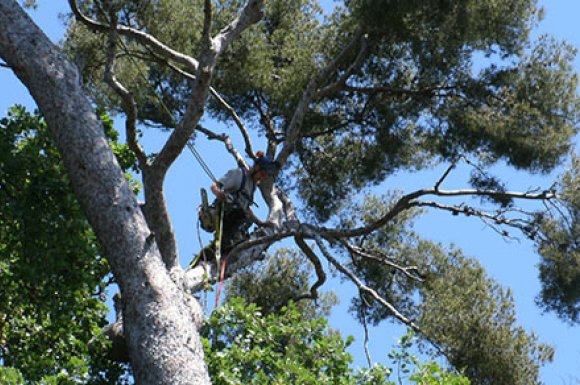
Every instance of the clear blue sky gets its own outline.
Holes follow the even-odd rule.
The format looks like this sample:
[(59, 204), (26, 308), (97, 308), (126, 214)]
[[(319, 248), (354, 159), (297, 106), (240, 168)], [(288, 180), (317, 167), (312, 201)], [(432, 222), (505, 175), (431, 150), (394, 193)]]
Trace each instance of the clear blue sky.
[[(571, 327), (561, 322), (553, 314), (544, 314), (534, 305), (534, 298), (539, 291), (536, 266), (538, 259), (528, 242), (506, 242), (474, 219), (458, 221), (442, 215), (428, 215), (416, 224), (416, 230), (431, 239), (445, 243), (454, 243), (463, 249), (466, 255), (477, 257), (488, 270), (489, 275), (511, 289), (515, 298), (519, 322), (526, 330), (535, 332), (541, 341), (552, 345), (557, 349), (554, 362), (545, 366), (541, 371), (542, 380), (548, 385), (580, 383), (580, 326)], [(170, 171), (166, 183), (167, 199), (179, 243), (182, 265), (187, 264), (199, 248), (195, 227), (196, 219), (196, 208), (199, 203), (199, 188), (208, 185), (210, 181), (194, 162), (190, 154), (184, 152)], [(549, 33), (559, 39), (564, 39), (580, 48), (580, 35), (577, 30), (580, 2), (576, 0), (544, 0), (539, 3), (546, 8), (546, 17), (534, 34)], [(338, 285), (335, 281), (332, 286), (343, 298), (342, 304), (335, 309), (331, 318), (332, 326), (341, 330), (344, 335), (355, 335), (356, 341), (350, 352), (356, 357), (356, 365), (362, 366), (366, 364), (362, 347), (363, 335), (361, 328), (347, 311), (349, 300), (354, 292), (349, 284)], [(29, 13), (55, 43), (62, 38), (64, 29), (58, 13), (68, 11), (66, 0), (40, 0), (38, 10)], [(17, 102), (33, 109), (35, 105), (27, 91), (7, 69), (0, 69), (0, 115), (4, 116), (7, 108)], [(375, 361), (384, 361), (391, 345), (405, 330), (400, 327), (385, 324), (371, 330), (371, 353)], [(441, 169), (434, 172), (395, 176), (376, 191), (383, 191), (390, 188), (402, 188), (409, 190), (432, 185)], [(212, 154), (223, 151), (222, 146), (217, 144), (203, 144), (199, 149), (210, 162), (215, 175), (219, 175), (235, 164), (228, 158), (217, 159)], [(526, 189), (531, 186), (545, 186), (550, 184), (549, 178), (532, 177), (509, 170), (509, 189)], [(144, 145), (152, 151), (159, 146), (163, 135), (148, 130)], [(447, 183), (448, 188), (459, 188), (465, 186), (466, 174), (458, 171)], [(580, 60), (576, 59), (575, 66), (580, 72)], [(498, 168), (499, 173), (508, 172), (504, 169)]]

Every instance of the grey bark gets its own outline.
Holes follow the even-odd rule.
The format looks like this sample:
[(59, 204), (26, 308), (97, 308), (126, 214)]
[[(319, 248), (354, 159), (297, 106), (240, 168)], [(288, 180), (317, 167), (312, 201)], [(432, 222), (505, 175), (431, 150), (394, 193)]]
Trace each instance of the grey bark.
[(108, 144), (101, 126), (81, 88), (78, 71), (56, 48), (14, 0), (0, 0), (0, 56), (29, 90), (46, 119), (53, 138), (61, 153), (76, 195), (99, 240), (103, 254), (107, 257), (121, 289), (123, 300), (124, 330), (137, 384), (210, 384), (199, 335), (189, 301), (191, 301), (171, 278), (163, 262), (153, 236), (138, 205)]

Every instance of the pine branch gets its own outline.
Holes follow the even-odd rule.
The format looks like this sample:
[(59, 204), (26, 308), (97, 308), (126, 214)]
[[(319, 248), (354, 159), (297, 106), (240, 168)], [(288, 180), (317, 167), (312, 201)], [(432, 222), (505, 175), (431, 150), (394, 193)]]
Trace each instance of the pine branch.
[[(164, 44), (151, 35), (139, 30), (126, 26), (116, 24), (115, 28), (118, 34), (131, 38), (161, 55), (181, 64), (186, 66), (189, 70), (193, 72), (197, 69), (199, 64), (197, 60), (176, 50), (175, 50)], [(111, 28), (111, 26), (96, 21), (83, 14), (78, 7), (76, 0), (68, 0), (71, 10), (77, 19), (91, 30), (97, 32), (107, 33)]]
[(109, 30), (108, 54), (105, 69), (105, 82), (120, 96), (123, 101), (123, 107), (126, 117), (125, 128), (128, 146), (135, 155), (140, 165), (141, 169), (148, 167), (148, 163), (147, 156), (137, 139), (137, 131), (136, 127), (137, 115), (137, 104), (131, 92), (119, 82), (115, 75), (116, 51), (118, 40), (118, 35), (114, 27)]
[(382, 297), (373, 289), (365, 285), (354, 273), (332, 256), (324, 244), (320, 235), (314, 232), (313, 236), (319, 248), (326, 259), (336, 268), (354, 283), (360, 291), (369, 295), (375, 300), (390, 311), (394, 317), (417, 332), (421, 332), (420, 328), (412, 321), (399, 312), (392, 304)]

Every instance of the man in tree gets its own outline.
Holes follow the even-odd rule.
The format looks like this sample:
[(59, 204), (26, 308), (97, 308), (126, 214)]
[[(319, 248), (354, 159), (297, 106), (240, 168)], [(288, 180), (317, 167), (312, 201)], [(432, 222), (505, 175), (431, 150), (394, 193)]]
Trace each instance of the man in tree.
[(268, 177), (273, 177), (278, 169), (277, 165), (270, 157), (266, 156), (259, 152), (253, 166), (247, 170), (240, 167), (230, 170), (211, 186), (211, 190), (217, 198), (217, 202), (223, 203), (222, 249), (226, 250), (248, 237), (248, 230), (252, 223), (260, 225), (265, 225), (265, 223), (258, 219), (251, 210), (250, 206), (254, 203), (253, 198), (256, 186)]
[[(241, 158), (228, 137), (199, 125), (205, 116), (235, 121), (245, 142), (246, 154), (253, 154), (248, 128), (258, 132), (268, 143), (259, 143), (287, 170), (285, 186), (294, 187), (308, 217), (317, 220), (312, 224), (300, 222), (286, 192), (264, 182), (261, 187), (272, 218), (279, 218), (280, 227), (241, 251), (227, 274), (234, 275), (257, 260), (274, 241), (292, 237), (316, 271), (318, 280), (310, 289), (312, 299), (326, 278), (324, 260), (358, 287), (367, 318), (379, 320), (395, 317), (410, 328), (427, 330), (429, 320), (417, 317), (418, 308), (406, 300), (419, 284), (443, 288), (449, 300), (458, 301), (448, 285), (433, 285), (432, 275), (442, 277), (460, 263), (410, 234), (407, 238), (420, 258), (411, 258), (395, 236), (417, 208), (481, 219), (507, 237), (512, 229), (534, 239), (541, 233), (539, 215), (554, 216), (553, 225), (577, 223), (558, 219), (564, 211), (541, 206), (539, 214), (515, 205), (522, 201), (555, 202), (560, 195), (551, 189), (514, 192), (486, 171), (499, 162), (523, 171), (548, 172), (560, 164), (577, 132), (577, 78), (571, 69), (573, 49), (545, 37), (530, 45), (530, 30), (540, 15), (533, 0), (400, 1), (348, 0), (329, 18), (320, 17), (315, 1), (282, 1), (188, 2), (168, 0), (152, 2), (68, 1), (77, 22), (71, 24), (69, 50), (76, 66), (53, 46), (13, 0), (0, 0), (0, 56), (30, 91), (43, 114), (69, 174), (71, 184), (123, 295), (123, 327), (136, 384), (211, 384), (199, 333), (203, 312), (189, 288), (202, 288), (206, 273), (186, 275), (180, 265), (177, 242), (165, 200), (164, 183), (169, 170), (195, 132), (223, 142), (237, 161)], [(436, 161), (450, 166), (432, 186), (405, 192), (387, 201), (381, 214), (344, 222), (345, 209), (356, 192), (381, 184), (397, 172), (430, 169)], [(145, 204), (137, 203), (92, 108), (99, 103), (126, 116), (125, 137), (142, 173)], [(472, 335), (453, 328), (448, 334), (465, 336), (463, 345), (441, 337), (441, 326), (451, 325), (447, 311), (429, 312), (440, 349), (461, 358), (463, 346), (472, 351)], [(138, 122), (169, 128), (169, 137), (158, 153), (148, 154), (139, 143)], [(472, 188), (442, 189), (448, 175), (462, 161), (477, 171), (469, 182)], [(561, 247), (577, 260), (573, 232), (549, 232), (567, 238), (543, 244), (554, 262)], [(534, 349), (523, 350), (522, 372), (531, 374), (520, 383), (539, 384)], [(490, 320), (514, 318), (505, 306), (490, 306)], [(457, 366), (472, 368), (473, 376), (481, 377), (479, 367), (491, 367), (494, 362), (461, 362)], [(473, 59), (480, 57), (499, 59), (476, 72)], [(436, 299), (428, 309), (450, 309), (449, 303)], [(515, 384), (487, 376), (479, 384)], [(569, 278), (556, 275), (558, 287), (568, 287)], [(159, 97), (170, 111), (149, 103)], [(490, 338), (489, 351), (498, 351), (498, 344)], [(484, 198), (482, 209), (469, 198)], [(192, 19), (199, 28), (192, 34)], [(566, 303), (579, 303), (578, 295)], [(425, 270), (415, 275), (417, 265)]]
[[(268, 225), (255, 216), (250, 207), (254, 202), (254, 193), (257, 186), (268, 177), (273, 177), (278, 169), (277, 163), (260, 151), (252, 167), (248, 169), (241, 167), (231, 169), (218, 180), (211, 185), (211, 191), (216, 197), (216, 201), (211, 206), (217, 210), (201, 211), (202, 226), (210, 231), (216, 231), (216, 239), (212, 244), (204, 249), (200, 255), (207, 257), (208, 253), (213, 255), (218, 246), (223, 255), (237, 244), (245, 240), (249, 237), (248, 231), (253, 223), (263, 226)], [(193, 264), (198, 263), (196, 258)], [(215, 225), (216, 220), (220, 223)]]

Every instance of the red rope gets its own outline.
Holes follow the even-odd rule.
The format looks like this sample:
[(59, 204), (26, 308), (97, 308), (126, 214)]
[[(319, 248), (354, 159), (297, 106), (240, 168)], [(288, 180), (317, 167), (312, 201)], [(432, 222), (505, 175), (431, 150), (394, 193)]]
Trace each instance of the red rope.
[(226, 258), (222, 256), (222, 261), (220, 274), (218, 290), (216, 296), (215, 306), (213, 307), (217, 308), (219, 301), (223, 285), (224, 278), (226, 265)]

